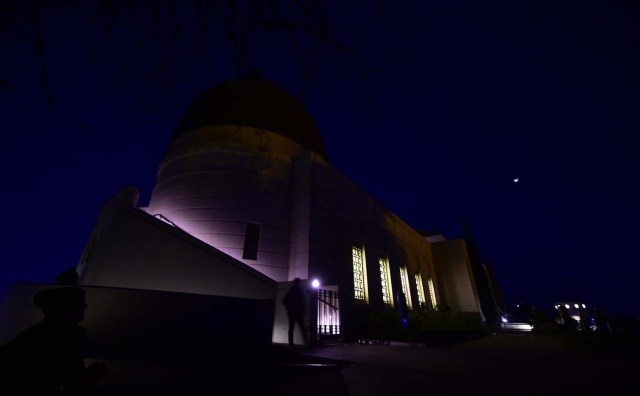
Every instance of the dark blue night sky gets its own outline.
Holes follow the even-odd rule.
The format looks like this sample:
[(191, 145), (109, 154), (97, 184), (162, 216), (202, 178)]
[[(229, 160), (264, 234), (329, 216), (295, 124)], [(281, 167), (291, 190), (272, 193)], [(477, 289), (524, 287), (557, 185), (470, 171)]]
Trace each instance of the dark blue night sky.
[[(466, 217), (482, 254), (493, 266), (510, 305), (522, 300), (547, 311), (558, 300), (580, 300), (614, 313), (640, 315), (640, 303), (633, 292), (640, 276), (640, 191), (638, 187), (640, 164), (640, 8), (634, 2), (536, 1), (325, 1), (320, 9), (315, 1), (259, 1), (267, 24), (256, 24), (252, 1), (111, 1), (0, 1), (0, 140), (3, 183), (0, 219), (3, 224), (0, 292), (15, 281), (51, 282), (59, 272), (77, 263), (103, 202), (128, 183), (140, 188), (142, 205), (149, 200), (157, 166), (188, 103), (209, 86), (238, 76), (229, 37), (249, 37), (245, 52), (241, 44), (235, 51), (243, 74), (254, 69), (300, 98), (320, 125), (332, 163), (417, 230), (441, 232), (450, 239), (463, 237), (462, 219)], [(39, 30), (30, 15), (41, 3)], [(51, 101), (41, 76), (44, 58)], [(230, 4), (238, 5), (234, 21)], [(38, 57), (38, 43), (42, 43), (43, 57)], [(213, 4), (196, 11), (196, 4)]]

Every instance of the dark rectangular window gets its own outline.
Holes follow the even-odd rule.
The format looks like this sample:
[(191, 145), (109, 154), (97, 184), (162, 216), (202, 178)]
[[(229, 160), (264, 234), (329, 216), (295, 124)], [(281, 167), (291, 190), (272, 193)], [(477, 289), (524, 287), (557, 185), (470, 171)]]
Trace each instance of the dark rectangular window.
[(247, 223), (244, 244), (243, 259), (253, 260), (257, 260), (258, 250), (258, 246), (260, 235), (260, 224)]

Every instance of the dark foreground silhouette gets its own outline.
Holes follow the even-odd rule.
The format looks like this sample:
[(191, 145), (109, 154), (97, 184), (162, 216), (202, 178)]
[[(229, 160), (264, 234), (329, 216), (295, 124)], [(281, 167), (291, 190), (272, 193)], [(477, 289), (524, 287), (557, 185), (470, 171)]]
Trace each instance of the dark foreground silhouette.
[(306, 310), (305, 307), (305, 296), (304, 291), (301, 285), (301, 278), (295, 278), (292, 285), (283, 298), (283, 303), (287, 311), (288, 321), (288, 343), (291, 348), (296, 349), (294, 342), (294, 336), (295, 326), (298, 325), (302, 333), (305, 345), (309, 345), (304, 322), (304, 318)]
[(68, 395), (87, 394), (91, 388), (91, 384), (106, 372), (106, 366), (102, 363), (95, 363), (85, 368), (84, 354), (86, 331), (78, 323), (84, 320), (84, 312), (86, 308), (85, 292), (77, 287), (60, 287), (43, 290), (34, 296), (34, 304), (43, 311), (45, 318), (21, 332), (2, 348), (0, 393), (10, 395)]

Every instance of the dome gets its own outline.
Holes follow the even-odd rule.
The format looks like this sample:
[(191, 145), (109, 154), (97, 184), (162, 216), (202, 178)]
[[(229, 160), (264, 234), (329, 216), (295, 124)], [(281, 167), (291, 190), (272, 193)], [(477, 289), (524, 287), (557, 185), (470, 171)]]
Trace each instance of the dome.
[(268, 81), (261, 79), (231, 80), (215, 86), (204, 92), (189, 106), (173, 136), (174, 138), (193, 129), (216, 125), (240, 125), (262, 129), (282, 135), (320, 154), (326, 158), (326, 150), (322, 136), (314, 120), (299, 101), (283, 89)]

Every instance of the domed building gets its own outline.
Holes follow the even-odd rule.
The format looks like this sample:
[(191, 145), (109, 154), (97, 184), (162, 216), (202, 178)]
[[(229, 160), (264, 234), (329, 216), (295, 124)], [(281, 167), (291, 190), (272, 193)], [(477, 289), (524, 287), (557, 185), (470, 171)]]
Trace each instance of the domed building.
[(81, 284), (107, 288), (162, 291), (269, 301), (274, 310), (273, 342), (286, 342), (286, 317), (280, 300), (294, 278), (305, 280), (309, 297), (307, 315), (309, 334), (314, 340), (332, 339), (353, 340), (363, 337), (370, 314), (394, 310), (406, 318), (407, 312), (420, 306), (432, 309), (441, 304), (460, 311), (480, 313), (480, 306), (464, 240), (448, 240), (440, 235), (424, 236), (388, 210), (329, 163), (322, 135), (313, 119), (297, 100), (279, 87), (265, 80), (227, 81), (203, 93), (187, 110), (171, 138), (167, 152), (158, 169), (156, 184), (147, 207), (138, 206), (138, 191), (128, 186), (107, 202), (93, 230), (77, 267)]

